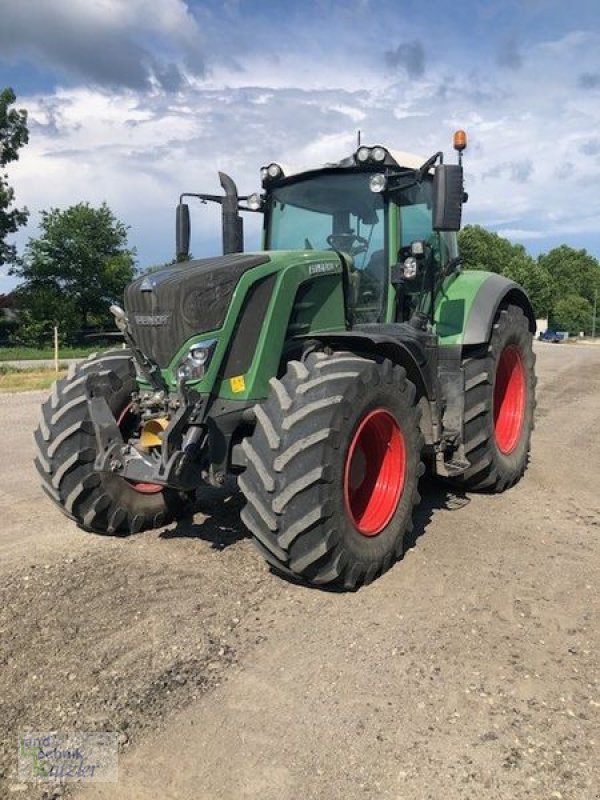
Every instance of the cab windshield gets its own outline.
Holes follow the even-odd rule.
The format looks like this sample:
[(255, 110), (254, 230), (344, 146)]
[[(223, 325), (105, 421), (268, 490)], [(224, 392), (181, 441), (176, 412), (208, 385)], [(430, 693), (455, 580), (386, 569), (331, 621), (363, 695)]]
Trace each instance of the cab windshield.
[(270, 194), (267, 227), (267, 248), (273, 250), (311, 250), (339, 250), (352, 255), (351, 288), (356, 321), (367, 322), (383, 320), (387, 281), (384, 202), (382, 195), (370, 191), (368, 173), (338, 174), (313, 177), (276, 188)]

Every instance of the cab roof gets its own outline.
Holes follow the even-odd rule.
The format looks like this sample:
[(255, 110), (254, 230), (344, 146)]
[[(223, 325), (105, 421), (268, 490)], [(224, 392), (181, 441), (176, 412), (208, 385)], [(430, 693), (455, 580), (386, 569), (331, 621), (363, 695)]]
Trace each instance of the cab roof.
[[(277, 162), (272, 162), (279, 166), (282, 172), (281, 177), (285, 179), (293, 178), (302, 175), (321, 171), (326, 169), (345, 168), (360, 166), (371, 167), (396, 167), (408, 169), (420, 169), (426, 161), (426, 157), (403, 151), (387, 148), (383, 148), (386, 152), (385, 161), (379, 163), (371, 161), (362, 163), (356, 160), (356, 152), (339, 161), (316, 165), (300, 166)], [(372, 151), (377, 145), (367, 148)]]

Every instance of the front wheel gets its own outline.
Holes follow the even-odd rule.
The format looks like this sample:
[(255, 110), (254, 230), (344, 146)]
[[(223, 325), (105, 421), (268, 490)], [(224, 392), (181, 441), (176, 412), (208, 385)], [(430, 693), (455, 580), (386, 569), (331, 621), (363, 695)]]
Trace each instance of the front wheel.
[(349, 353), (312, 353), (303, 363), (292, 361), (284, 378), (271, 380), (271, 395), (255, 409), (257, 422), (254, 434), (243, 443), (248, 465), (238, 483), (247, 501), (241, 517), (254, 536), (256, 545), (270, 564), (279, 571), (314, 584), (335, 583), (352, 590), (385, 572), (403, 552), (405, 536), (412, 526), (412, 511), (419, 498), (417, 486), (423, 467), (420, 459), (422, 444), (414, 385), (407, 380), (405, 371), (387, 360), (380, 363)]
[(83, 529), (99, 533), (121, 535), (164, 525), (176, 517), (192, 511), (188, 498), (173, 490), (154, 484), (131, 482), (115, 474), (96, 472), (94, 468), (97, 446), (85, 392), (85, 381), (92, 373), (109, 373), (113, 378), (113, 390), (106, 400), (126, 440), (134, 434), (139, 422), (131, 411), (131, 398), (137, 387), (131, 353), (126, 350), (116, 350), (92, 357), (74, 367), (67, 378), (59, 380), (54, 384), (51, 395), (42, 406), (40, 423), (34, 435), (38, 453), (34, 461), (42, 480), (42, 488), (67, 516), (74, 520)]
[(521, 308), (510, 305), (498, 312), (488, 345), (464, 358), (465, 392), (464, 431), (465, 454), (471, 465), (465, 474), (453, 481), (465, 489), (499, 492), (515, 484), (527, 468), (531, 436), (534, 425), (535, 397), (535, 357), (532, 347), (532, 337), (527, 319)]

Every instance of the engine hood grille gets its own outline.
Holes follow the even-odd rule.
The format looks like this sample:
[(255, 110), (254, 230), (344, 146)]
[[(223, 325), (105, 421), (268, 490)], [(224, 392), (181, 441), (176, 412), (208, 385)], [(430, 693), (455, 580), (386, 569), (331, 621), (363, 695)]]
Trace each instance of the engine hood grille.
[(128, 286), (125, 292), (125, 307), (134, 337), (141, 350), (156, 361), (161, 368), (167, 367), (182, 344), (192, 336), (220, 328), (223, 323), (234, 290), (242, 275), (249, 269), (270, 262), (268, 255), (234, 254), (214, 258), (195, 260), (178, 264), (141, 277)]

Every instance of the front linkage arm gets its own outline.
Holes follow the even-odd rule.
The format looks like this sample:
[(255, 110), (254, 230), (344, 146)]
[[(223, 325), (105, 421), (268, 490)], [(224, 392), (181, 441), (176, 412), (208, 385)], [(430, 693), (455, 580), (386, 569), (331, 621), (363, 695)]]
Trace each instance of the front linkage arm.
[(116, 390), (118, 379), (112, 372), (92, 374), (86, 379), (85, 390), (89, 413), (97, 442), (97, 455), (94, 466), (96, 471), (113, 473), (134, 482), (154, 483), (185, 491), (193, 490), (201, 480), (200, 466), (196, 457), (199, 445), (205, 434), (204, 418), (207, 400), (194, 392), (188, 395), (170, 422), (163, 436), (160, 459), (155, 459), (125, 441), (107, 401), (108, 396)]

